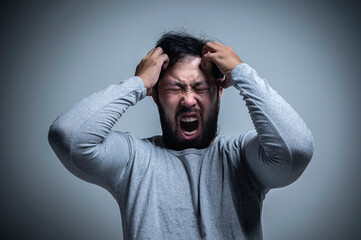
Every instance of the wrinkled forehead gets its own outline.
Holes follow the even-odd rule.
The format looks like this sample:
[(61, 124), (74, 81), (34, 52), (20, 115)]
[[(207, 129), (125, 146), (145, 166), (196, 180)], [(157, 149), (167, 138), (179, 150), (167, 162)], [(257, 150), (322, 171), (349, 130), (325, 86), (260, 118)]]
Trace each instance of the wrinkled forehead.
[(214, 81), (211, 76), (210, 69), (203, 69), (201, 66), (201, 57), (190, 56), (183, 59), (177, 62), (173, 65), (166, 69), (162, 78), (161, 82), (164, 82), (161, 84), (167, 84), (171, 82), (179, 82), (183, 84), (191, 84), (195, 82), (203, 81), (210, 84)]

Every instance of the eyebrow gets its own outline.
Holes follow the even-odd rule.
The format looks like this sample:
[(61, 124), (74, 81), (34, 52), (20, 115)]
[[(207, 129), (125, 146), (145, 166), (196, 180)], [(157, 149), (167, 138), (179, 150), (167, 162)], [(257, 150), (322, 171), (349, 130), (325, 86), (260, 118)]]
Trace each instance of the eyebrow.
[[(181, 83), (181, 82), (174, 80), (173, 80), (169, 82), (169, 85), (181, 87), (183, 87), (186, 85)], [(195, 83), (191, 84), (191, 88), (192, 86), (193, 88), (198, 86), (204, 83), (208, 84), (207, 83), (207, 81), (202, 79), (203, 80), (197, 80)]]

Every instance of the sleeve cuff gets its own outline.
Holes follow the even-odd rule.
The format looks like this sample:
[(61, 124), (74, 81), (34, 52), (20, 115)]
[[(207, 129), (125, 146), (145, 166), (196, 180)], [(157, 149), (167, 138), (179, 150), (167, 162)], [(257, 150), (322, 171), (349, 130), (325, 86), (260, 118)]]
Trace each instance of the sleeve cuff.
[(246, 63), (241, 63), (238, 65), (232, 70), (231, 75), (231, 81), (233, 85), (234, 87), (235, 85), (235, 81), (238, 80), (245, 79), (249, 72), (251, 72), (253, 69)]
[(141, 95), (141, 99), (143, 99), (147, 94), (147, 89), (145, 87), (143, 82), (140, 77), (136, 76), (134, 76), (126, 80), (121, 82), (122, 84), (126, 84), (124, 86), (137, 91), (140, 91)]

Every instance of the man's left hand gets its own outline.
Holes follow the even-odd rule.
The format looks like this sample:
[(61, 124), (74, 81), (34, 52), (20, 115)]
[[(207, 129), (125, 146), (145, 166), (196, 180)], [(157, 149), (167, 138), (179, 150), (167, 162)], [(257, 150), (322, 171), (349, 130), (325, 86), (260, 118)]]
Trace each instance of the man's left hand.
[(216, 79), (218, 85), (224, 88), (226, 88), (232, 85), (230, 79), (230, 75), (233, 69), (242, 62), (242, 61), (234, 51), (231, 47), (225, 45), (218, 42), (207, 42), (204, 46), (202, 50), (202, 66), (205, 67), (209, 61), (211, 61), (216, 64), (219, 69), (225, 76), (225, 78)]

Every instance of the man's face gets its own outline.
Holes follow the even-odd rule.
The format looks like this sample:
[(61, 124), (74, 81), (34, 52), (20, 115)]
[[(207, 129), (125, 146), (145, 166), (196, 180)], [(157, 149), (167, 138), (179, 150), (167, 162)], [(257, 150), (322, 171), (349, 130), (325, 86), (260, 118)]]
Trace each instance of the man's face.
[(201, 57), (188, 57), (175, 64), (167, 69), (158, 85), (158, 95), (154, 93), (153, 97), (158, 105), (163, 133), (163, 140), (167, 147), (172, 149), (179, 150), (187, 148), (204, 148), (210, 145), (217, 133), (217, 124), (219, 108), (219, 103), (222, 92), (222, 88), (218, 88), (214, 79), (210, 73), (210, 64), (201, 69)]

